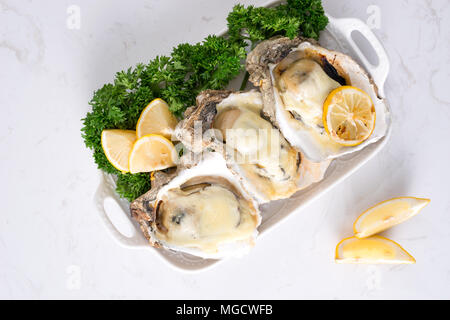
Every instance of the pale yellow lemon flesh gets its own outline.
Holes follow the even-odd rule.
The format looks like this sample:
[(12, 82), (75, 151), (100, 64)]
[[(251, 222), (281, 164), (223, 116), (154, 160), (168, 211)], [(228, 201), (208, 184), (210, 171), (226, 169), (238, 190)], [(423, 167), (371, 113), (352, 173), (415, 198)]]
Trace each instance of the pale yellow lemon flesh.
[(365, 238), (383, 231), (405, 221), (414, 216), (431, 201), (428, 199), (409, 197), (400, 197), (384, 201), (370, 208), (361, 214), (354, 223), (353, 229), (356, 237), (361, 238)]
[(110, 130), (103, 130), (101, 136), (101, 142), (103, 150), (109, 162), (117, 169), (123, 172), (129, 172), (129, 164), (128, 162), (129, 154), (136, 140), (136, 132), (133, 130), (128, 130), (112, 129)]
[(137, 139), (129, 155), (129, 168), (131, 173), (150, 172), (157, 170), (160, 170), (175, 166), (178, 159), (178, 156), (175, 148), (171, 141), (160, 135), (150, 134)]
[(351, 86), (341, 86), (330, 93), (324, 103), (323, 112), (323, 121), (325, 130), (331, 139), (341, 145), (346, 146), (355, 146), (360, 144), (369, 138), (375, 127), (376, 114), (374, 105), (369, 95), (361, 89)]
[(340, 263), (369, 264), (410, 264), (415, 263), (415, 259), (404, 249), (397, 243), (389, 239), (379, 236), (372, 236), (372, 237), (361, 239), (354, 237), (347, 238), (343, 240), (337, 245), (336, 249), (335, 262)]
[(175, 116), (170, 112), (168, 104), (163, 100), (158, 98), (153, 100), (142, 112), (136, 125), (136, 129), (137, 139), (149, 134), (158, 134), (170, 139), (175, 128), (178, 122)]

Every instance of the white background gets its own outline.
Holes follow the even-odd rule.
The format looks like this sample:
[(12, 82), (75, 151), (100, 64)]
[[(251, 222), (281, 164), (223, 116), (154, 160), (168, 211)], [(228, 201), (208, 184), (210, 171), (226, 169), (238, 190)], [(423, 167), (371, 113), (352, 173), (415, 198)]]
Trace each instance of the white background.
[[(208, 34), (220, 32), (226, 26), (225, 17), (237, 1), (209, 0), (169, 1), (74, 0), (68, 1), (4, 1), (0, 2), (0, 171), (1, 175), (0, 228), (0, 298), (190, 298), (321, 298), (334, 299), (357, 298), (450, 298), (450, 204), (449, 133), (450, 109), (450, 4), (448, 0), (383, 1), (379, 0), (323, 1), (327, 12), (337, 17), (357, 17), (367, 22), (369, 5), (379, 5), (381, 12), (380, 29), (373, 30), (384, 44), (390, 56), (392, 69), (387, 84), (387, 93), (393, 112), (394, 129), (391, 140), (379, 154), (356, 173), (318, 200), (260, 239), (253, 251), (242, 259), (227, 261), (208, 271), (196, 274), (184, 274), (171, 269), (151, 250), (132, 250), (123, 248), (113, 241), (99, 219), (93, 200), (99, 176), (90, 151), (86, 149), (80, 136), (81, 120), (90, 109), (88, 103), (94, 90), (113, 79), (116, 72), (170, 51), (179, 42), (198, 42)], [(401, 195), (428, 197), (433, 200), (419, 215), (384, 234), (403, 245), (418, 260), (415, 266), (371, 266), (337, 265), (332, 261), (337, 241), (352, 234), (352, 223), (362, 210), (382, 200)], [(71, 30), (66, 27), (67, 9), (73, 3), (81, 8), (81, 30)], [(241, 1), (245, 4), (263, 4), (267, 1)]]

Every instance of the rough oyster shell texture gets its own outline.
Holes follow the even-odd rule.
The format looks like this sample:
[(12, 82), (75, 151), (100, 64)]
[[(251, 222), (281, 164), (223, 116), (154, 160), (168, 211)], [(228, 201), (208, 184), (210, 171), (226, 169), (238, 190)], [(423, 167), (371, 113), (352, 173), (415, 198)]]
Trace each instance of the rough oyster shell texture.
[[(260, 213), (257, 202), (251, 197), (232, 173), (228, 169), (222, 156), (216, 153), (205, 153), (202, 158), (193, 157), (197, 162), (193, 163), (191, 158), (185, 161), (190, 165), (181, 164), (176, 170), (170, 170), (166, 173), (162, 172), (155, 172), (151, 190), (132, 202), (130, 206), (132, 217), (138, 222), (145, 237), (151, 245), (158, 248), (162, 247), (171, 250), (183, 252), (204, 258), (217, 259), (233, 256), (241, 256), (254, 246), (255, 241), (257, 234), (257, 228), (261, 221)], [(198, 185), (207, 180), (210, 184), (213, 179), (222, 184), (226, 181), (227, 188), (249, 206), (249, 211), (254, 220), (254, 226), (250, 233), (232, 241), (223, 241), (216, 246), (211, 250), (204, 250), (203, 247), (192, 245), (180, 245), (173, 241), (168, 241), (161, 236), (160, 218), (158, 214), (163, 197), (173, 190), (179, 188), (183, 188), (184, 184), (195, 179), (195, 184)], [(182, 157), (190, 157), (192, 154), (187, 154)]]
[[(229, 169), (239, 178), (241, 182), (260, 204), (275, 200), (288, 198), (296, 192), (307, 187), (323, 178), (324, 174), (330, 163), (328, 160), (319, 163), (313, 162), (306, 158), (302, 153), (297, 150), (293, 149), (297, 155), (297, 171), (296, 175), (282, 182), (276, 184), (274, 180), (269, 180), (258, 179), (258, 177), (247, 170), (246, 165), (236, 161), (235, 154), (222, 144), (222, 140), (217, 138), (217, 132), (202, 138), (199, 144), (198, 139), (194, 139), (194, 127), (196, 122), (201, 125), (202, 132), (210, 131), (214, 129), (213, 123), (218, 113), (218, 109), (225, 110), (229, 108), (245, 109), (246, 108), (254, 110), (258, 113), (253, 116), (258, 117), (259, 112), (264, 120), (270, 122), (261, 112), (263, 108), (263, 103), (260, 93), (254, 90), (246, 92), (235, 92), (224, 90), (207, 90), (199, 94), (196, 106), (190, 108), (186, 111), (185, 119), (179, 123), (175, 132), (176, 137), (186, 146), (192, 151), (199, 152), (209, 149), (220, 153), (226, 159)], [(269, 184), (271, 186), (270, 190), (262, 187)], [(284, 137), (280, 133), (280, 138), (285, 142)], [(290, 147), (288, 143), (284, 143)]]
[[(331, 159), (360, 150), (369, 144), (376, 142), (386, 134), (390, 120), (389, 112), (378, 93), (378, 89), (372, 79), (362, 67), (350, 57), (342, 53), (325, 49), (314, 40), (299, 38), (291, 39), (283, 37), (277, 37), (262, 42), (247, 56), (246, 67), (250, 75), (250, 81), (261, 90), (264, 103), (263, 111), (281, 131), (289, 142), (300, 149), (310, 158), (316, 161)], [(289, 63), (306, 57), (320, 64), (330, 77), (332, 73), (341, 80), (345, 80), (345, 84), (355, 86), (363, 90), (369, 94), (375, 106), (377, 117), (375, 128), (370, 138), (358, 146), (350, 147), (342, 147), (337, 150), (320, 146), (307, 131), (292, 127), (289, 123), (290, 119), (283, 114), (282, 109), (283, 103), (278, 92), (273, 70), (281, 63)], [(322, 131), (322, 136), (327, 134)]]
[[(159, 198), (170, 188), (180, 186), (183, 182), (192, 177), (219, 173), (218, 168), (226, 178), (239, 188), (244, 195), (255, 204), (259, 224), (261, 220), (258, 205), (276, 199), (289, 197), (293, 192), (283, 196), (271, 198), (261, 194), (245, 176), (233, 159), (226, 151), (221, 140), (214, 134), (195, 139), (196, 126), (203, 134), (212, 128), (218, 113), (218, 107), (222, 105), (240, 105), (244, 98), (260, 104), (261, 117), (270, 121), (273, 126), (278, 128), (291, 145), (298, 149), (300, 155), (300, 178), (295, 191), (302, 189), (322, 179), (331, 159), (347, 153), (359, 150), (368, 144), (376, 141), (385, 135), (388, 121), (390, 121), (388, 111), (382, 109), (376, 86), (368, 74), (351, 58), (341, 53), (322, 48), (314, 40), (298, 38), (291, 40), (287, 38), (280, 37), (261, 42), (247, 57), (246, 66), (250, 76), (250, 80), (261, 92), (236, 92), (225, 90), (206, 90), (199, 94), (195, 105), (186, 110), (184, 119), (178, 125), (174, 135), (189, 149), (188, 154), (181, 158), (182, 162), (176, 170), (155, 173), (151, 190), (131, 203), (131, 215), (138, 221), (145, 236), (153, 246), (184, 252), (204, 258), (220, 258), (242, 254), (252, 247), (257, 234), (257, 229), (248, 240), (230, 243), (215, 253), (207, 253), (196, 249), (170, 245), (155, 236), (156, 206)], [(277, 98), (272, 71), (275, 66), (285, 59), (300, 54), (314, 60), (323, 66), (326, 61), (338, 75), (343, 78), (346, 84), (354, 85), (369, 93), (377, 108), (377, 127), (370, 139), (358, 147), (346, 148), (334, 154), (317, 154), (308, 149), (308, 158), (304, 156), (305, 147), (301, 140), (293, 138), (277, 114)], [(202, 153), (208, 154), (206, 162), (197, 155)], [(191, 156), (190, 161), (185, 161), (187, 155)], [(307, 159), (312, 157), (316, 162)]]

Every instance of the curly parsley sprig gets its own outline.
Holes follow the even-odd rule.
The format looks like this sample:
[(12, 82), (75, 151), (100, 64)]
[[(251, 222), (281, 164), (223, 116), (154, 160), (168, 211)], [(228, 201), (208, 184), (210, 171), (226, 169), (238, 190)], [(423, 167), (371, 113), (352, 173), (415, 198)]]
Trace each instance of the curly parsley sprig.
[(221, 37), (209, 36), (203, 42), (192, 45), (188, 44), (181, 44), (174, 48), (170, 56), (158, 56), (146, 65), (138, 64), (135, 68), (117, 73), (113, 84), (107, 84), (95, 92), (90, 104), (92, 109), (83, 120), (82, 136), (87, 147), (94, 150), (94, 159), (99, 169), (118, 176), (117, 191), (121, 196), (131, 201), (149, 189), (150, 185), (148, 174), (133, 175), (129, 174), (123, 174), (111, 165), (104, 154), (101, 144), (101, 132), (105, 129), (134, 129), (140, 114), (144, 107), (153, 99), (160, 97), (167, 101), (172, 112), (178, 116), (189, 106), (195, 104), (195, 98), (199, 92), (205, 89), (221, 89), (242, 70), (241, 60), (245, 58), (245, 50), (237, 44), (229, 41)]
[(318, 39), (320, 31), (326, 27), (328, 20), (325, 14), (320, 0), (288, 0), (287, 3), (272, 8), (236, 5), (227, 17), (228, 27), (230, 39), (237, 42), (249, 41), (254, 44), (259, 41), (264, 40), (277, 35), (287, 36), (291, 39), (299, 35), (310, 38)]
[(105, 129), (134, 129), (141, 112), (150, 101), (159, 97), (168, 102), (171, 111), (180, 118), (186, 107), (194, 104), (198, 92), (207, 89), (222, 89), (243, 70), (243, 63), (249, 43), (251, 48), (258, 42), (276, 35), (287, 36), (291, 38), (300, 35), (317, 39), (320, 31), (326, 26), (327, 22), (320, 0), (288, 0), (286, 4), (270, 8), (245, 7), (237, 4), (227, 18), (229, 32), (226, 37), (209, 36), (202, 42), (195, 44), (181, 44), (174, 48), (170, 56), (158, 56), (147, 64), (139, 64), (135, 67), (117, 73), (112, 84), (107, 84), (95, 92), (91, 102), (92, 109), (83, 120), (82, 136), (87, 147), (93, 150), (93, 155), (98, 168), (108, 173), (117, 175), (117, 191), (119, 195), (131, 201), (150, 189), (149, 174), (123, 174), (111, 165), (104, 154), (101, 144), (101, 132)]

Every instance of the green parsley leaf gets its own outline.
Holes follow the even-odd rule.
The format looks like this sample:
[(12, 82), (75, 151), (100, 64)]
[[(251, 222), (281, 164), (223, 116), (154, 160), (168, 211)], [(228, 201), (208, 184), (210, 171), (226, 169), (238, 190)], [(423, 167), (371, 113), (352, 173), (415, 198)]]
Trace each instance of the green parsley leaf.
[[(194, 104), (198, 93), (206, 89), (222, 89), (243, 70), (247, 47), (249, 42), (251, 50), (258, 42), (276, 35), (281, 35), (293, 38), (300, 35), (317, 39), (320, 31), (324, 29), (328, 22), (323, 10), (320, 0), (288, 0), (287, 3), (271, 8), (258, 8), (251, 6), (236, 5), (227, 17), (229, 32), (227, 37), (208, 36), (204, 41), (193, 45), (185, 43), (175, 47), (169, 56), (158, 56), (146, 64), (139, 64), (135, 67), (117, 73), (112, 84), (107, 84), (95, 92), (90, 103), (92, 109), (83, 120), (82, 136), (87, 147), (93, 150), (94, 160), (99, 169), (118, 176), (116, 191), (119, 195), (131, 201), (150, 189), (150, 174), (123, 174), (111, 165), (104, 154), (101, 144), (101, 132), (106, 129), (134, 129), (141, 112), (150, 101), (158, 97), (164, 99), (169, 105), (172, 112), (180, 118), (185, 109)], [(248, 74), (244, 79), (243, 88), (248, 78)]]

